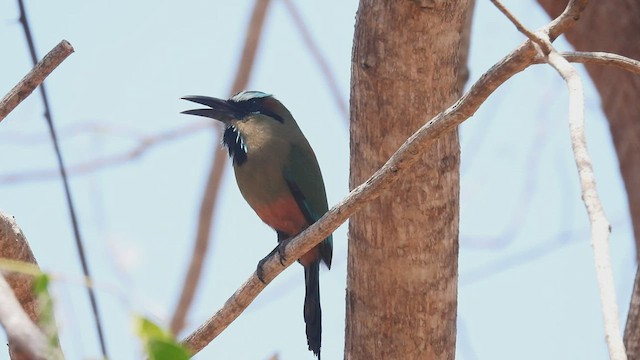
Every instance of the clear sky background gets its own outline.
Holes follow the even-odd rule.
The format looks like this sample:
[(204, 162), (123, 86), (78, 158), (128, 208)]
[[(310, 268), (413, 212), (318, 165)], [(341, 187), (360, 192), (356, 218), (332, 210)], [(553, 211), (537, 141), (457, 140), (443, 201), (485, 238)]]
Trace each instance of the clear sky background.
[[(462, 165), (457, 359), (601, 359), (607, 357), (586, 212), (581, 202), (577, 175), (570, 148), (567, 121), (567, 91), (560, 77), (549, 67), (535, 66), (507, 81), (461, 129)], [(178, 113), (193, 106), (178, 97), (191, 94), (227, 97), (238, 61), (253, 1), (57, 1), (28, 0), (26, 5), (40, 57), (64, 38), (77, 50), (47, 80), (54, 119), (62, 138), (63, 155), (70, 166), (126, 151), (139, 143), (133, 135), (157, 135), (201, 121)], [(196, 229), (198, 209), (214, 146), (220, 141), (209, 131), (201, 131), (158, 145), (128, 163), (72, 177), (71, 183), (91, 268), (100, 288), (98, 297), (112, 359), (140, 359), (140, 349), (131, 327), (132, 314), (139, 313), (167, 325), (178, 296)], [(63, 346), (68, 359), (96, 359), (100, 355), (85, 289), (78, 285), (80, 271), (60, 179), (55, 176), (12, 182), (10, 176), (55, 168), (54, 154), (48, 137), (40, 99), (36, 92), (0, 124), (0, 209), (14, 215), (28, 238), (41, 267), (59, 277), (53, 287)], [(249, 88), (273, 93), (291, 110), (316, 152), (324, 175), (330, 205), (348, 194), (348, 125), (281, 1), (272, 1)], [(276, 234), (259, 220), (239, 194), (231, 171), (226, 171), (202, 284), (187, 322), (189, 332), (208, 319), (255, 269), (256, 263), (276, 245)], [(295, 264), (278, 277), (237, 320), (196, 358), (203, 359), (265, 359), (278, 352), (281, 359), (314, 359), (306, 347), (302, 314), (303, 269)], [(601, 114), (598, 97), (587, 77), (587, 134), (602, 201), (613, 227), (611, 246), (621, 321), (624, 325), (635, 271), (635, 253), (625, 195), (605, 118)], [(357, 1), (333, 0), (320, 2), (296, 1), (303, 17), (336, 77), (344, 100), (348, 102), (351, 50)], [(344, 224), (334, 235), (334, 267), (321, 273), (324, 360), (343, 358), (347, 238)], [(470, 54), (471, 82), (525, 39), (487, 0), (477, 0)], [(31, 67), (15, 1), (1, 1), (0, 6), (0, 93), (5, 94)], [(513, 0), (504, 2), (530, 28), (540, 27), (549, 20), (534, 1)], [(569, 48), (561, 39), (556, 45), (564, 50)]]

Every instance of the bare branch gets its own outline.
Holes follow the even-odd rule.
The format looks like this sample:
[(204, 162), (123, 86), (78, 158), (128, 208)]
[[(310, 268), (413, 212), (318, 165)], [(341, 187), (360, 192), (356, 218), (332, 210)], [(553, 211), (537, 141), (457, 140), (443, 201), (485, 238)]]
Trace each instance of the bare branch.
[(523, 25), (499, 0), (491, 0), (492, 3), (513, 23), (517, 30), (523, 34), (528, 38), (539, 46), (542, 50), (544, 54), (548, 54), (550, 50), (548, 44), (543, 41)]
[[(640, 75), (640, 61), (616, 54), (604, 52), (560, 52), (560, 55), (570, 62), (588, 64), (592, 64), (612, 66), (636, 74)], [(546, 63), (546, 59), (540, 54), (535, 60), (536, 63)]]
[[(527, 41), (513, 51), (490, 69), (454, 104), (430, 120), (415, 133), (393, 154), (389, 160), (364, 183), (352, 190), (348, 196), (330, 210), (318, 221), (291, 240), (287, 248), (287, 256), (282, 266), (276, 256), (266, 261), (263, 267), (265, 280), (268, 284), (287, 267), (325, 238), (360, 208), (377, 197), (401, 177), (403, 171), (407, 171), (433, 141), (470, 117), (495, 90), (512, 76), (528, 67), (535, 57), (537, 52), (531, 41)], [(254, 274), (225, 302), (223, 307), (219, 310), (198, 329), (181, 342), (194, 354), (201, 350), (227, 327), (256, 297), (266, 286)], [(558, 28), (567, 29), (571, 27), (579, 16), (579, 10), (586, 4), (586, 0), (575, 0), (570, 3), (564, 13), (544, 28), (545, 32), (559, 34)]]
[(20, 305), (4, 276), (0, 275), (0, 322), (6, 331), (10, 344), (10, 351), (12, 354), (12, 358), (37, 359), (50, 359), (49, 351), (47, 343), (47, 338), (44, 334), (32, 321)]
[(605, 215), (598, 193), (591, 159), (587, 149), (584, 121), (584, 90), (581, 77), (574, 67), (552, 47), (551, 41), (544, 32), (533, 33), (525, 28), (500, 4), (499, 0), (491, 0), (514, 24), (516, 28), (538, 44), (545, 43), (540, 46), (549, 65), (556, 69), (565, 81), (569, 91), (569, 124), (571, 141), (581, 186), (583, 199), (591, 224), (592, 245), (594, 252), (597, 279), (599, 287), (605, 328), (605, 336), (609, 350), (610, 358), (614, 360), (626, 360), (627, 357), (620, 328), (614, 281), (608, 242), (611, 225)]
[(548, 55), (548, 61), (560, 74), (566, 82), (569, 90), (569, 123), (572, 146), (582, 189), (582, 196), (591, 222), (592, 244), (594, 253), (596, 272), (600, 293), (605, 329), (605, 335), (611, 359), (616, 360), (626, 360), (627, 358), (620, 328), (614, 281), (609, 248), (609, 241), (610, 225), (605, 214), (598, 194), (590, 156), (587, 150), (586, 139), (584, 127), (584, 94), (582, 81), (576, 69), (572, 65), (553, 49)]
[[(177, 335), (184, 325), (185, 319), (196, 292), (209, 243), (212, 220), (214, 215), (214, 207), (216, 203), (222, 176), (225, 170), (226, 156), (224, 149), (216, 142), (214, 149), (214, 156), (200, 207), (198, 227), (190, 264), (183, 285), (180, 297), (170, 323), (170, 330)], [(246, 87), (249, 81), (261, 35), (264, 22), (270, 0), (256, 0), (248, 28), (242, 55), (235, 79), (230, 92), (234, 94)], [(217, 138), (221, 135), (216, 131)]]
[(70, 43), (63, 39), (59, 44), (54, 47), (42, 60), (38, 62), (26, 76), (12, 89), (5, 96), (0, 102), (0, 122), (20, 103), (25, 99), (43, 82), (45, 78), (67, 58), (74, 50)]

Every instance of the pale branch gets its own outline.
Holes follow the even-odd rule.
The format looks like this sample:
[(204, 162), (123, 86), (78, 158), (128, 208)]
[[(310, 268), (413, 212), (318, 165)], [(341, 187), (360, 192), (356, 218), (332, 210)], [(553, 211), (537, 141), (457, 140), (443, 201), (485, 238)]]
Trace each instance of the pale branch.
[[(158, 134), (142, 136), (138, 136), (138, 144), (134, 147), (123, 152), (103, 157), (72, 165), (67, 168), (68, 175), (83, 175), (113, 166), (124, 164), (140, 157), (155, 146), (193, 134), (207, 128), (211, 128), (213, 124), (211, 121), (202, 121), (178, 128), (169, 130)], [(32, 170), (4, 175), (0, 175), (0, 184), (4, 184), (23, 183), (27, 181), (38, 181), (52, 179), (59, 175), (59, 169), (44, 169), (40, 170)]]
[(59, 44), (54, 47), (42, 60), (38, 62), (26, 76), (21, 79), (15, 87), (10, 90), (0, 102), (0, 122), (37, 88), (53, 70), (57, 68), (74, 50), (70, 43), (63, 39)]
[[(629, 58), (621, 55), (604, 52), (560, 52), (560, 55), (570, 62), (586, 64), (591, 64), (611, 66), (639, 75), (640, 75), (640, 61)], [(535, 61), (537, 63), (546, 63), (546, 59), (540, 54)]]
[(569, 90), (569, 124), (571, 135), (571, 141), (582, 190), (582, 197), (586, 207), (591, 224), (591, 233), (597, 279), (600, 290), (600, 297), (604, 319), (605, 335), (611, 360), (626, 360), (627, 358), (620, 328), (614, 280), (609, 247), (610, 224), (606, 217), (597, 191), (595, 177), (590, 156), (587, 149), (584, 125), (584, 93), (582, 81), (576, 69), (565, 59), (552, 48), (548, 56), (548, 63), (557, 70), (566, 82)]
[[(170, 322), (170, 330), (176, 335), (184, 327), (185, 319), (194, 298), (201, 275), (208, 246), (215, 207), (226, 162), (226, 153), (217, 142), (214, 148), (214, 154), (199, 212), (198, 226), (191, 259), (176, 308)], [(242, 55), (230, 93), (234, 94), (245, 88), (249, 82), (262, 32), (263, 26), (271, 0), (256, 0), (249, 22)], [(214, 136), (219, 137), (219, 132), (215, 131)]]
[(311, 55), (318, 65), (326, 81), (332, 96), (336, 105), (344, 117), (346, 122), (348, 123), (349, 117), (349, 109), (344, 97), (341, 93), (336, 79), (327, 61), (322, 54), (318, 46), (315, 42), (299, 11), (296, 6), (295, 2), (291, 0), (284, 0), (284, 4), (288, 11), (291, 17)]
[(50, 359), (50, 357), (47, 337), (29, 317), (21, 306), (19, 302), (4, 277), (0, 273), (0, 323), (6, 331), (10, 346), (10, 351), (12, 354), (12, 358), (19, 357), (25, 359)]
[[(408, 171), (424, 152), (438, 137), (454, 128), (473, 115), (486, 99), (501, 85), (514, 75), (528, 67), (536, 56), (537, 51), (532, 42), (528, 40), (484, 73), (469, 90), (454, 104), (430, 120), (411, 136), (405, 142), (391, 157), (387, 162), (366, 181), (351, 191), (349, 195), (327, 212), (322, 218), (291, 240), (287, 247), (287, 254), (282, 266), (278, 256), (273, 256), (263, 264), (264, 278), (267, 284), (301, 256), (310, 250), (343, 223), (354, 213), (368, 202), (376, 198), (400, 178), (404, 171)], [(225, 303), (218, 311), (194, 332), (181, 342), (194, 354), (201, 350), (227, 327), (257, 296), (266, 286), (254, 273)], [(587, 0), (572, 0), (561, 15), (542, 29), (546, 32), (557, 36), (562, 33), (557, 29), (567, 30), (574, 24), (585, 5)]]
[(528, 30), (520, 24), (498, 0), (491, 0), (514, 24), (516, 28), (537, 44), (545, 43), (540, 46), (548, 64), (552, 66), (561, 76), (567, 84), (569, 95), (569, 125), (571, 142), (581, 186), (583, 199), (591, 225), (591, 242), (593, 247), (597, 281), (600, 289), (600, 298), (604, 320), (605, 336), (611, 360), (626, 360), (627, 357), (620, 328), (614, 280), (609, 247), (609, 237), (611, 226), (606, 216), (598, 193), (591, 159), (587, 147), (584, 122), (584, 89), (581, 77), (576, 69), (561, 55), (554, 49), (546, 33), (542, 31), (534, 33)]

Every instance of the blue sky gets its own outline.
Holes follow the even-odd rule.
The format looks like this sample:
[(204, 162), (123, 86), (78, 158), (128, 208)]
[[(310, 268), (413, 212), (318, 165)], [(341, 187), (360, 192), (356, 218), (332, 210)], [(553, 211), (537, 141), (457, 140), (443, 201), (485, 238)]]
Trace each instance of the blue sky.
[[(561, 79), (550, 67), (534, 66), (502, 86), (461, 129), (462, 167), (458, 359), (562, 359), (566, 358), (599, 359), (606, 356), (587, 215), (582, 204), (568, 136), (566, 88)], [(233, 78), (253, 1), (64, 2), (26, 1), (39, 56), (65, 38), (77, 49), (47, 81), (55, 121), (63, 139), (62, 148), (67, 164), (76, 164), (128, 150), (137, 144), (130, 134), (160, 134), (199, 121), (178, 113), (192, 106), (178, 98), (192, 93), (226, 98)], [(195, 233), (198, 207), (213, 148), (219, 141), (208, 130), (161, 144), (126, 164), (72, 177), (72, 185), (91, 268), (99, 285), (99, 302), (106, 326), (108, 343), (113, 359), (139, 359), (139, 348), (131, 329), (131, 315), (138, 312), (166, 324), (175, 304)], [(40, 99), (32, 95), (0, 124), (0, 208), (17, 217), (42, 267), (59, 277), (53, 288), (64, 349), (69, 359), (97, 359), (99, 353), (84, 289), (77, 284), (80, 271), (60, 181), (56, 177), (17, 183), (6, 183), (6, 175), (55, 167), (54, 156), (48, 139)], [(316, 152), (323, 171), (330, 205), (336, 203), (348, 193), (348, 129), (346, 120), (335, 105), (320, 71), (309, 55), (283, 4), (275, 0), (270, 8), (250, 88), (273, 93), (292, 111)], [(223, 181), (204, 278), (188, 322), (189, 331), (209, 317), (255, 269), (256, 262), (275, 246), (275, 234), (258, 219), (239, 194), (230, 170)], [(277, 352), (282, 359), (313, 359), (306, 346), (302, 316), (303, 270), (295, 264), (275, 280), (237, 321), (196, 358), (265, 359)], [(606, 121), (600, 111), (597, 95), (587, 78), (587, 134), (601, 196), (612, 226), (611, 245), (622, 325), (625, 319), (635, 270), (635, 252), (625, 196)], [(352, 37), (357, 2), (332, 0), (323, 2), (297, 2), (300, 11), (336, 77), (344, 100), (348, 101)], [(334, 268), (321, 274), (323, 318), (323, 358), (341, 359), (344, 345), (344, 299), (347, 239), (344, 225), (335, 232)], [(474, 21), (470, 56), (471, 82), (524, 39), (488, 1), (478, 0)], [(0, 2), (0, 43), (4, 48), (0, 92), (4, 94), (31, 68), (15, 2)], [(534, 1), (504, 1), (525, 24), (535, 29), (548, 21)], [(73, 132), (75, 128), (89, 124), (104, 126), (103, 130)], [(557, 47), (569, 49), (561, 40)]]

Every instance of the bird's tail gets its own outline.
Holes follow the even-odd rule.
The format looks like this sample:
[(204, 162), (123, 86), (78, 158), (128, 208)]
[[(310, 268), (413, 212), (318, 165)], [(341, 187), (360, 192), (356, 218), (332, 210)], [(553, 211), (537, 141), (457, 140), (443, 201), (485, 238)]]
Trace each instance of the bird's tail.
[(311, 263), (309, 266), (305, 266), (305, 286), (306, 290), (304, 304), (304, 318), (306, 326), (306, 333), (309, 350), (312, 351), (320, 360), (321, 332), (322, 330), (321, 321), (320, 291), (319, 286), (319, 260)]

